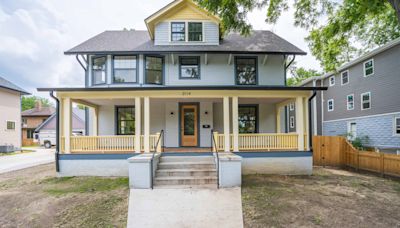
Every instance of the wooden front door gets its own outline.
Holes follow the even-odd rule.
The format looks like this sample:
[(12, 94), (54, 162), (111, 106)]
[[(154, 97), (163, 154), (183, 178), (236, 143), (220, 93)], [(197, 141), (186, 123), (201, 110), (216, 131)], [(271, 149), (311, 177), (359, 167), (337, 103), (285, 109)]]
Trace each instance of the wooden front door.
[(180, 110), (180, 132), (181, 146), (192, 147), (197, 147), (198, 145), (198, 106), (194, 104), (182, 104)]

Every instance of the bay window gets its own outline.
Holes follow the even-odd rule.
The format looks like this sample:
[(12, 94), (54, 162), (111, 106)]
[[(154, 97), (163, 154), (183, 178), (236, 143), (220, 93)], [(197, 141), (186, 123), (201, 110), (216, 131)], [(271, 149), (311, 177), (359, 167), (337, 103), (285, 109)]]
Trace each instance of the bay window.
[(137, 81), (137, 56), (114, 56), (113, 59), (113, 83), (136, 83)]
[(146, 56), (145, 59), (145, 83), (147, 84), (151, 84), (162, 85), (163, 83), (163, 78), (164, 72), (163, 66), (164, 62), (164, 58), (159, 56)]

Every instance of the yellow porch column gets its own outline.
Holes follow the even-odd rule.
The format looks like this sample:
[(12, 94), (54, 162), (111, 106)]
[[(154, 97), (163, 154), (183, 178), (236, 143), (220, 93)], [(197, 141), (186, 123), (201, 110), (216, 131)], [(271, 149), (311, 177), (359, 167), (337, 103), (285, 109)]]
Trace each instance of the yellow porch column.
[(70, 98), (64, 98), (62, 101), (62, 113), (63, 119), (62, 117), (63, 123), (62, 121), (63, 128), (62, 126), (63, 131), (62, 134), (64, 137), (65, 142), (64, 145), (64, 153), (70, 153), (71, 151), (71, 147), (70, 149), (71, 143), (71, 138), (72, 120), (71, 115), (72, 107), (72, 103)]
[(239, 97), (235, 96), (233, 97), (232, 98), (232, 118), (233, 144), (233, 150), (234, 152), (238, 152), (239, 150), (239, 129), (238, 114), (239, 107), (238, 98)]
[(150, 151), (150, 98), (148, 97), (144, 97), (144, 151), (145, 153), (149, 153)]
[(303, 108), (304, 110), (303, 101), (303, 97), (297, 97), (296, 100), (296, 105), (295, 109), (296, 115), (296, 131), (298, 135), (298, 150), (300, 151), (304, 150), (304, 132), (305, 130), (304, 125), (305, 127), (304, 118), (304, 113)]
[(98, 115), (99, 111), (98, 108), (93, 108), (94, 115), (93, 118), (93, 134), (94, 136), (98, 136)]
[(228, 96), (224, 96), (223, 99), (223, 106), (224, 124), (224, 142), (225, 152), (230, 152), (230, 113), (229, 106), (230, 106), (229, 102), (229, 98)]
[(136, 153), (140, 153), (141, 151), (141, 130), (141, 98), (139, 97), (135, 97), (135, 151)]

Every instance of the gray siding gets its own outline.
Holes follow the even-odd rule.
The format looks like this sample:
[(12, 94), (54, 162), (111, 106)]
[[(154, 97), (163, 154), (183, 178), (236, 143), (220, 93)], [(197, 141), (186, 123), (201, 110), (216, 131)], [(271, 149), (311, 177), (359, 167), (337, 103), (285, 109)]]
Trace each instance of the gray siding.
[[(191, 45), (194, 43), (192, 42), (170, 42), (170, 22), (162, 22), (158, 24), (157, 24), (155, 28), (155, 37), (154, 41), (155, 45)], [(195, 42), (201, 45), (218, 45), (219, 43), (219, 25), (213, 22), (209, 22), (205, 21), (207, 22), (203, 22), (203, 31), (204, 41), (200, 42)]]
[[(324, 91), (324, 101), (323, 105), (324, 111), (324, 121), (373, 115), (396, 112), (400, 112), (400, 95), (399, 91), (400, 85), (400, 66), (399, 62), (400, 58), (400, 44), (394, 47), (372, 57), (374, 61), (374, 74), (368, 77), (364, 77), (363, 68), (364, 61), (348, 68), (349, 72), (349, 83), (342, 86), (340, 72), (336, 75), (335, 86), (329, 87), (328, 91)], [(371, 92), (371, 109), (365, 110), (361, 110), (361, 94), (366, 92)], [(350, 94), (354, 94), (354, 110), (347, 110), (346, 101), (346, 97)], [(334, 99), (335, 106), (333, 111), (327, 113), (327, 101), (330, 99)], [(329, 85), (328, 81), (329, 77), (324, 80), (324, 85)]]

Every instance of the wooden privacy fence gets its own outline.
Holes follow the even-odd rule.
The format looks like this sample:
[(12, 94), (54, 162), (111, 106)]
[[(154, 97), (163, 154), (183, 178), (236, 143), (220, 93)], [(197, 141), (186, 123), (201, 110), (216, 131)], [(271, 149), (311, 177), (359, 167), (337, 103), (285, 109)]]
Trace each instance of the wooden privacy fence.
[(314, 165), (329, 166), (350, 167), (359, 170), (364, 170), (379, 173), (382, 175), (400, 176), (400, 155), (356, 150), (344, 137), (334, 136), (313, 136), (313, 147), (314, 151), (313, 156)]

